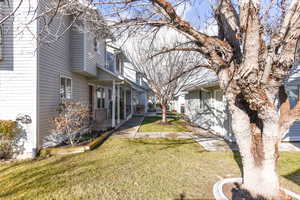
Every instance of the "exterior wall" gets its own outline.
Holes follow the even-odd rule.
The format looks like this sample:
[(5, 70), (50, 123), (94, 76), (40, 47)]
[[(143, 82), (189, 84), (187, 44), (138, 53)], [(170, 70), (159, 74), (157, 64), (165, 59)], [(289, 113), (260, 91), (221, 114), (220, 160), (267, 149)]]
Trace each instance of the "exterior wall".
[[(15, 120), (17, 115), (28, 115), (31, 119), (31, 123), (27, 124), (21, 124), (22, 128), (22, 136), (24, 136), (20, 143), (22, 149), (23, 157), (30, 157), (34, 156), (36, 145), (37, 112), (36, 108), (37, 102), (36, 80), (37, 78), (37, 62), (36, 64), (37, 57), (34, 51), (36, 48), (37, 43), (30, 32), (36, 32), (36, 24), (35, 22), (28, 25), (28, 29), (22, 29), (21, 24), (27, 22), (33, 17), (33, 13), (28, 13), (28, 3), (23, 3), (21, 7), (18, 10), (14, 17), (14, 23), (11, 17), (4, 25), (4, 36), (3, 34), (4, 43), (2, 48), (3, 60), (0, 60), (0, 119), (5, 120)], [(19, 1), (15, 0), (10, 2), (10, 10), (6, 2), (0, 3), (0, 7), (2, 7), (1, 13), (7, 13), (14, 9), (18, 5)], [(31, 6), (35, 7), (36, 1), (31, 2)], [(23, 34), (18, 34), (22, 30)]]
[[(42, 147), (45, 137), (50, 134), (52, 126), (50, 120), (57, 115), (57, 109), (60, 99), (60, 77), (63, 76), (68, 77), (72, 79), (72, 98), (79, 100), (87, 104), (89, 95), (88, 81), (86, 77), (72, 72), (72, 64), (74, 64), (74, 59), (77, 54), (71, 56), (70, 52), (75, 52), (70, 50), (75, 46), (70, 43), (75, 38), (79, 41), (77, 43), (82, 44), (79, 39), (84, 39), (80, 36), (76, 35), (76, 37), (72, 36), (73, 31), (67, 31), (59, 40), (55, 40), (48, 44), (40, 43), (38, 50), (39, 81), (39, 85), (38, 89), (39, 93), (39, 104), (38, 108), (39, 112), (39, 123), (38, 146)], [(70, 17), (58, 17), (54, 19), (50, 28), (51, 31), (64, 31), (66, 27), (61, 27), (61, 20), (63, 20), (63, 24), (68, 25), (70, 22)], [(43, 24), (39, 23), (37, 28), (41, 31)], [(77, 48), (80, 49), (79, 44)], [(47, 37), (46, 37), (48, 39), (52, 39)]]
[(71, 60), (72, 70), (73, 72), (77, 72), (90, 77), (96, 77), (97, 75), (97, 66), (100, 67), (105, 67), (105, 43), (104, 39), (98, 39), (97, 42), (97, 51), (95, 51), (94, 38), (94, 36), (87, 31), (81, 31), (75, 28), (71, 28), (73, 29), (70, 32), (71, 41), (70, 43), (71, 47), (70, 52), (71, 50)]
[[(289, 96), (290, 105), (293, 106), (296, 104), (298, 96), (298, 93), (300, 85), (300, 66), (299, 61), (296, 65), (289, 78), (286, 82), (286, 89)], [(283, 136), (283, 140), (286, 141), (300, 141), (300, 122), (295, 122), (290, 128)]]
[(194, 90), (185, 95), (185, 101), (186, 115), (189, 121), (194, 124), (204, 129), (210, 130), (220, 135), (221, 136), (229, 139), (231, 135), (230, 126), (229, 124), (230, 116), (227, 115), (227, 105), (223, 96), (218, 87), (212, 87), (210, 88), (204, 88), (200, 93), (200, 90)]
[(181, 108), (182, 104), (185, 108), (185, 95), (179, 95), (176, 100), (172, 101), (171, 103), (171, 107), (172, 111), (173, 109), (177, 111), (178, 113), (182, 113), (181, 110)]
[[(222, 94), (218, 88), (203, 88), (207, 91), (210, 91), (212, 95), (212, 99), (206, 96), (207, 104), (205, 108), (201, 108), (200, 101), (200, 91), (196, 90), (188, 93), (186, 96), (186, 113), (189, 120), (202, 128), (212, 130), (222, 136), (230, 140), (234, 140), (234, 136), (231, 129), (231, 121), (230, 115), (228, 111), (227, 104), (225, 103), (225, 99)], [(293, 106), (296, 104), (298, 93), (298, 89), (300, 86), (300, 79), (299, 66), (286, 82), (286, 88), (288, 93), (291, 106)], [(300, 141), (300, 122), (296, 122), (283, 136), (282, 141)]]

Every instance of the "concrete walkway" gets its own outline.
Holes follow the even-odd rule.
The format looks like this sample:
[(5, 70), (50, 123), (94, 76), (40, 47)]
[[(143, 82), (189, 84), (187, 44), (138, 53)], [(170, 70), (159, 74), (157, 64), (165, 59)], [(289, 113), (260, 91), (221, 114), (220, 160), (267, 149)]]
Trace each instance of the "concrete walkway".
[[(192, 138), (202, 146), (208, 151), (239, 151), (239, 149), (236, 143), (234, 142), (230, 142), (225, 140), (221, 137), (208, 132), (199, 128), (192, 127), (188, 127), (193, 131)], [(284, 151), (295, 152), (300, 152), (300, 142), (282, 142), (279, 147), (279, 151), (284, 152)]]
[[(211, 133), (211, 132), (195, 127), (187, 126), (191, 132), (138, 132), (139, 127), (143, 121), (144, 117), (134, 117), (128, 121), (124, 124), (118, 129), (116, 131), (112, 136), (114, 138), (159, 138), (182, 139), (192, 139), (205, 148), (206, 151), (238, 151), (239, 149), (236, 143), (232, 142), (228, 142), (221, 137)], [(300, 142), (294, 143), (284, 142), (280, 144), (279, 150), (282, 151), (300, 152)]]
[(116, 132), (111, 136), (114, 138), (130, 138), (134, 137), (134, 136), (137, 132), (140, 126), (144, 119), (144, 117), (138, 116), (134, 117), (133, 117), (116, 130)]

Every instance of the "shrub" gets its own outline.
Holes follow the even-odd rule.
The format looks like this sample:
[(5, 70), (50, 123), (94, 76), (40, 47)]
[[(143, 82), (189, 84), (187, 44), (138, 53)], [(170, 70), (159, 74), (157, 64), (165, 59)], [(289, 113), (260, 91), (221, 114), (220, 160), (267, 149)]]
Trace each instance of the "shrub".
[(18, 125), (16, 121), (6, 120), (0, 120), (0, 158), (6, 158), (11, 157), (14, 151), (14, 148), (16, 140), (16, 138), (19, 134), (19, 132)]
[(73, 100), (63, 100), (60, 104), (58, 110), (59, 111), (59, 115), (53, 119), (54, 127), (54, 132), (57, 133), (63, 134), (67, 136), (70, 143), (73, 147), (75, 140), (76, 132), (79, 132), (81, 129), (89, 126), (89, 107), (79, 101)]

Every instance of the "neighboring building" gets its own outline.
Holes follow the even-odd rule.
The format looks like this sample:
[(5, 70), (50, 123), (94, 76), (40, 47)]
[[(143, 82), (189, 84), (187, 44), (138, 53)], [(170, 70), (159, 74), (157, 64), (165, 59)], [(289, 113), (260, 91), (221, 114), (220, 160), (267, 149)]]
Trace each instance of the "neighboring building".
[(125, 63), (124, 74), (127, 79), (132, 83), (133, 91), (133, 109), (135, 114), (143, 114), (148, 112), (148, 103), (150, 102), (152, 103), (153, 98), (153, 94), (145, 80), (143, 78), (141, 73), (137, 72), (132, 64), (129, 61)]
[[(185, 100), (186, 114), (188, 120), (192, 123), (202, 128), (210, 130), (225, 138), (229, 140), (234, 140), (234, 136), (231, 127), (231, 119), (225, 97), (224, 96), (219, 86), (218, 79), (213, 71), (211, 72), (203, 82), (197, 86), (186, 90)], [(286, 88), (288, 93), (291, 106), (296, 105), (300, 83), (299, 72), (300, 66), (299, 64), (290, 77), (286, 82)], [(288, 131), (283, 137), (283, 141), (300, 141), (300, 122), (296, 122)]]
[[(113, 49), (106, 44), (106, 38), (95, 37), (85, 26), (83, 21), (77, 24), (82, 30), (76, 28), (66, 29), (72, 22), (74, 16), (55, 17), (48, 29), (53, 33), (65, 33), (56, 38), (48, 34), (43, 34), (44, 21), (40, 20), (30, 23), (25, 29), (23, 24), (31, 19), (35, 13), (29, 11), (29, 6), (36, 7), (37, 1), (32, 1), (31, 4), (23, 3), (16, 13), (13, 19), (11, 18), (1, 27), (0, 42), (0, 120), (14, 120), (18, 117), (27, 118), (22, 122), (23, 138), (20, 143), (23, 148), (21, 158), (34, 157), (37, 151), (44, 146), (44, 140), (50, 133), (52, 127), (50, 120), (57, 115), (57, 108), (61, 99), (76, 99), (90, 106), (91, 117), (96, 121), (95, 130), (101, 130), (118, 126), (133, 115), (132, 101), (132, 84), (124, 78), (124, 57), (121, 51)], [(1, 12), (8, 13), (15, 9), (17, 0), (8, 5), (7, 1), (0, 1)], [(42, 12), (44, 3), (49, 1), (38, 1), (42, 6), (37, 12)], [(41, 41), (34, 39), (39, 33)], [(100, 15), (96, 10), (91, 8), (96, 15)], [(22, 34), (18, 34), (23, 26)]]
[(169, 110), (174, 110), (178, 113), (184, 114), (185, 112), (185, 92), (180, 93), (178, 96), (177, 95), (173, 101), (171, 101)]

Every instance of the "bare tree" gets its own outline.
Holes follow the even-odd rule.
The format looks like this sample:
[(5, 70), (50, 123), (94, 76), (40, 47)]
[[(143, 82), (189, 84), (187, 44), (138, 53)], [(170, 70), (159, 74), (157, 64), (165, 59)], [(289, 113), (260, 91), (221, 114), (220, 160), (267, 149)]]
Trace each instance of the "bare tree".
[[(277, 161), (279, 157), (278, 148), (282, 135), (299, 117), (300, 98), (295, 108), (290, 107), (284, 87), (284, 82), (295, 63), (295, 54), (300, 33), (300, 0), (272, 0), (268, 1), (252, 0), (238, 0), (235, 5), (232, 0), (218, 0), (213, 7), (213, 16), (219, 28), (219, 35), (215, 37), (206, 34), (193, 24), (188, 22), (176, 12), (178, 7), (189, 1), (147, 0), (123, 0), (117, 1), (101, 0), (95, 2), (104, 13), (112, 28), (118, 27), (113, 33), (121, 33), (127, 31), (131, 34), (138, 34), (142, 31), (155, 31), (161, 27), (168, 26), (186, 35), (193, 47), (180, 46), (160, 52), (165, 53), (172, 51), (180, 51), (197, 52), (203, 56), (209, 64), (208, 68), (215, 71), (220, 81), (220, 86), (226, 96), (232, 118), (232, 128), (240, 148), (243, 164), (243, 187), (251, 192), (253, 196), (261, 196), (268, 199), (278, 199), (280, 194), (279, 180), (276, 171)], [(108, 12), (105, 12), (105, 8), (110, 8)]]
[[(126, 49), (126, 53), (133, 65), (136, 72), (140, 73), (146, 80), (150, 88), (158, 99), (162, 107), (162, 122), (167, 124), (167, 108), (171, 101), (183, 90), (189, 87), (195, 86), (205, 75), (206, 70), (203, 71), (200, 67), (201, 66), (202, 58), (189, 52), (179, 51), (169, 51), (163, 54), (160, 53), (161, 48), (165, 48), (176, 45), (168, 43), (162, 38), (157, 36), (155, 41), (150, 41), (146, 39), (150, 37), (147, 37), (143, 39), (139, 38), (134, 38), (135, 42), (131, 39), (130, 46), (131, 47)], [(195, 68), (195, 64), (198, 64), (199, 68)]]
[[(194, 24), (187, 21), (177, 13), (177, 7), (190, 2), (184, 0), (95, 0), (88, 2), (98, 6), (112, 31), (116, 37), (126, 32), (130, 35), (138, 34), (143, 31), (156, 31), (162, 27), (167, 26), (186, 35), (191, 46), (180, 46), (162, 50), (161, 54), (174, 51), (197, 52), (206, 59), (208, 64), (206, 67), (215, 71), (220, 81), (220, 86), (226, 96), (232, 118), (232, 128), (239, 146), (243, 164), (243, 187), (251, 192), (255, 196), (259, 195), (268, 199), (278, 199), (280, 192), (278, 176), (276, 172), (277, 162), (279, 157), (278, 148), (282, 135), (299, 117), (300, 97), (294, 109), (290, 107), (284, 87), (284, 81), (293, 67), (296, 59), (295, 54), (300, 34), (300, 0), (269, 0), (265, 1), (255, 0), (241, 0), (237, 1), (225, 0), (217, 0), (213, 9), (213, 14), (219, 29), (219, 37), (211, 36), (205, 33)], [(96, 19), (97, 23), (103, 24), (102, 19)], [(11, 11), (9, 16), (13, 16), (15, 11)], [(59, 1), (55, 1), (69, 3), (74, 1)], [(77, 10), (74, 6), (70, 11)], [(55, 14), (58, 9), (52, 9)], [(59, 9), (61, 4), (57, 3)]]

